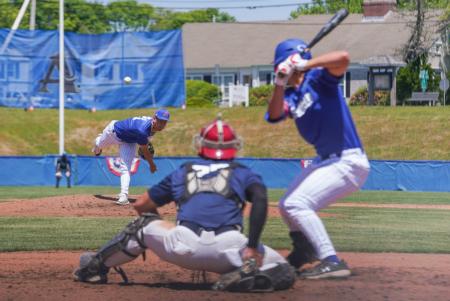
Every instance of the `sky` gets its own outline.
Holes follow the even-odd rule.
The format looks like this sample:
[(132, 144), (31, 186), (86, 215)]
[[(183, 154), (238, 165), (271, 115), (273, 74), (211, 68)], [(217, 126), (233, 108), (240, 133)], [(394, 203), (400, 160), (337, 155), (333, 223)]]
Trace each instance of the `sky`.
[[(235, 17), (238, 22), (267, 21), (288, 20), (290, 16), (290, 12), (296, 9), (300, 3), (310, 2), (310, 0), (226, 0), (211, 0), (207, 1), (201, 0), (138, 0), (138, 2), (145, 2), (157, 7), (163, 7), (168, 9), (173, 8), (195, 8), (199, 9), (207, 7), (216, 8), (220, 8), (220, 11), (225, 12)], [(177, 11), (188, 11), (185, 9), (173, 9)], [(229, 10), (225, 8), (229, 6)]]

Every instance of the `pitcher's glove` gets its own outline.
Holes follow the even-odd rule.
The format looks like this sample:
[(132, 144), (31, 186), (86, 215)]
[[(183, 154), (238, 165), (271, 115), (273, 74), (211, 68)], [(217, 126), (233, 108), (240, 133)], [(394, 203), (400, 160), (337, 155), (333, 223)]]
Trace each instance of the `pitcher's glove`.
[[(151, 155), (154, 156), (155, 151), (153, 146), (151, 142), (148, 142), (147, 147)], [(144, 161), (145, 159), (145, 158), (140, 148), (139, 147), (138, 152), (139, 157), (143, 159)]]

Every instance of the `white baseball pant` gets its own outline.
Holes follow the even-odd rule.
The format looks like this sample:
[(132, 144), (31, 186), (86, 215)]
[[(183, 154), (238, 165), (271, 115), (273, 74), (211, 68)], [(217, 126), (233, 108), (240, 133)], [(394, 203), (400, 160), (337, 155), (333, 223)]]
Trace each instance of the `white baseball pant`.
[(102, 149), (109, 146), (114, 145), (119, 145), (120, 168), (121, 176), (120, 175), (121, 187), (121, 194), (125, 194), (128, 195), (130, 182), (130, 171), (132, 162), (135, 156), (137, 145), (136, 143), (127, 143), (120, 140), (116, 135), (114, 131), (114, 125), (117, 120), (113, 120), (107, 125), (103, 131), (95, 140), (95, 145)]
[[(242, 261), (240, 253), (246, 246), (248, 240), (243, 234), (236, 230), (225, 232), (218, 235), (211, 231), (202, 231), (200, 237), (189, 229), (180, 225), (175, 226), (169, 222), (161, 220), (157, 220), (150, 223), (143, 228), (144, 238), (145, 245), (158, 256), (163, 260), (177, 265), (184, 268), (194, 270), (201, 270), (223, 274), (234, 270), (242, 265)], [(278, 263), (286, 263), (286, 260), (277, 252), (269, 247), (264, 246), (264, 254), (262, 270), (271, 268)], [(120, 265), (133, 260), (122, 252), (118, 252), (107, 259), (105, 263), (108, 267)], [(138, 254), (142, 253), (142, 249), (133, 238), (127, 244), (126, 250), (133, 254)]]
[(340, 157), (331, 158), (326, 160), (322, 160), (318, 157), (306, 168), (302, 172), (289, 186), (288, 190), (279, 203), (280, 212), (291, 232), (300, 231), (306, 236), (315, 249), (319, 259), (323, 259), (332, 255), (336, 255), (336, 251), (322, 222), (316, 212), (323, 208), (352, 193), (360, 189), (366, 180), (370, 169), (370, 165), (366, 156), (360, 148), (344, 150)]

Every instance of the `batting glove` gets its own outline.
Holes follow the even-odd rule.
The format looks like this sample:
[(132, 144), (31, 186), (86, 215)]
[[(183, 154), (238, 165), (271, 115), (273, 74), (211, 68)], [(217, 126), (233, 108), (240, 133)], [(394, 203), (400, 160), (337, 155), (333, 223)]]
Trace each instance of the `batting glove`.
[(299, 53), (289, 56), (287, 60), (288, 60), (295, 70), (300, 71), (304, 71), (307, 69), (306, 66), (308, 62), (308, 60), (303, 59), (300, 55)]
[(275, 82), (274, 80), (275, 85), (281, 86), (284, 87), (286, 86), (289, 79), (292, 74), (294, 69), (292, 64), (289, 60), (285, 60), (278, 65), (275, 74), (276, 72)]

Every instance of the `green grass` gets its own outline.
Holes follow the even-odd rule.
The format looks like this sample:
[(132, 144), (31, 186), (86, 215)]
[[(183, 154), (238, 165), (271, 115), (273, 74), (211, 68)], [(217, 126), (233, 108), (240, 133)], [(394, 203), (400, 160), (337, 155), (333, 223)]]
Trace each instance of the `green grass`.
[[(322, 211), (334, 215), (322, 218), (333, 242), (338, 251), (370, 252), (394, 252), (417, 253), (447, 253), (450, 249), (450, 210), (429, 210), (395, 209), (349, 208), (333, 208)], [(263, 241), (274, 248), (290, 248), (290, 242), (287, 228), (281, 219), (271, 218), (266, 225), (263, 235)]]
[[(386, 191), (359, 191), (339, 201), (341, 203), (357, 202), (361, 203), (378, 204), (450, 204), (450, 193), (416, 192)], [(62, 195), (89, 194), (100, 194), (113, 195), (117, 194), (117, 187), (109, 186), (76, 186), (69, 189), (62, 187), (58, 189), (52, 187), (26, 186), (28, 187), (16, 186), (0, 186), (0, 202), (10, 199), (32, 199)], [(285, 191), (284, 189), (268, 189), (268, 195), (270, 202), (275, 203), (282, 197)], [(130, 194), (139, 194), (145, 192), (148, 187), (140, 186), (134, 186), (130, 188)]]
[[(414, 192), (392, 191), (358, 191), (343, 199), (339, 200), (339, 203), (357, 203), (380, 204), (430, 204), (437, 205), (441, 204), (446, 205), (450, 205), (450, 193), (440, 192)], [(272, 189), (268, 191), (269, 200), (272, 202), (277, 202), (284, 194), (285, 190), (281, 189)]]
[[(322, 218), (338, 251), (383, 252), (438, 253), (447, 253), (450, 249), (450, 210), (426, 209), (366, 208), (346, 208), (332, 207), (322, 211), (327, 214)], [(77, 250), (96, 249), (110, 239), (130, 221), (130, 217), (117, 218), (109, 217), (82, 218), (78, 217), (7, 217), (0, 214), (0, 251), (61, 250)], [(344, 202), (360, 202), (374, 204), (450, 204), (450, 193), (427, 193), (376, 191), (360, 191), (341, 201)], [(80, 194), (116, 194), (116, 187), (81, 187), (53, 189), (46, 187), (0, 187), (0, 195), (5, 202), (8, 198), (26, 199), (56, 195)], [(263, 242), (275, 248), (291, 248), (287, 227), (281, 219), (273, 217), (268, 219), (262, 238)], [(272, 205), (282, 196), (284, 190), (268, 190)], [(133, 187), (134, 193), (142, 193), (146, 187)]]
[(128, 218), (104, 218), (98, 217), (94, 218), (58, 217), (0, 217), (0, 251), (21, 251), (44, 250), (64, 250), (93, 249), (97, 248), (110, 239), (132, 219)]
[[(416, 106), (412, 107), (350, 107), (360, 135), (370, 159), (429, 160), (450, 160), (450, 132), (448, 128), (450, 117), (450, 106), (442, 107), (433, 107)], [(315, 154), (313, 148), (300, 139), (292, 121), (271, 125), (263, 120), (266, 107), (254, 107), (248, 108), (236, 107), (232, 108), (189, 108), (185, 110), (171, 108), (171, 121), (163, 132), (156, 135), (154, 141), (157, 156), (185, 156), (196, 155), (191, 147), (193, 135), (197, 134), (200, 128), (214, 119), (218, 112), (222, 112), (225, 120), (229, 122), (244, 139), (246, 145), (239, 155), (247, 157), (300, 158), (311, 157)], [(0, 119), (2, 123), (0, 130), (0, 155), (31, 155), (54, 154), (58, 152), (58, 110), (38, 109), (32, 112), (25, 112), (20, 109), (0, 108)], [(90, 155), (92, 141), (110, 120), (153, 114), (154, 110), (146, 109), (124, 110), (101, 111), (93, 113), (83, 110), (65, 110), (65, 149), (71, 154)], [(104, 150), (105, 155), (115, 154), (116, 150), (113, 148)]]
[[(323, 211), (332, 215), (323, 219), (338, 252), (339, 251), (380, 252), (433, 253), (447, 253), (450, 248), (450, 210), (377, 209), (359, 208), (333, 208)], [(96, 249), (110, 239), (129, 222), (132, 218), (111, 218), (39, 217), (0, 217), (0, 251), (65, 250)], [(269, 218), (263, 234), (262, 241), (275, 248), (282, 249), (290, 248), (290, 241), (288, 237), (288, 229), (280, 218)]]

